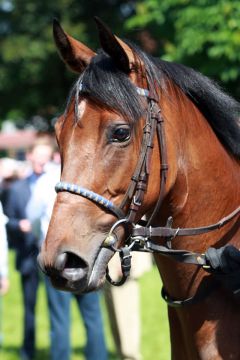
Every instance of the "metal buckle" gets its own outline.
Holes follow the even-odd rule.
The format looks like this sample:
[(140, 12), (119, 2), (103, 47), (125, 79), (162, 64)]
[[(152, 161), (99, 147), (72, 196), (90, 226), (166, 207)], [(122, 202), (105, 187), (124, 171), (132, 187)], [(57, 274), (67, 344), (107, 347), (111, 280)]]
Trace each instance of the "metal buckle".
[(134, 195), (133, 200), (134, 205), (140, 207), (141, 205), (141, 201), (137, 201), (136, 199), (136, 195)]
[(114, 246), (117, 240), (115, 233), (114, 235), (114, 231), (119, 225), (130, 222), (127, 220), (129, 219), (123, 218), (125, 219), (121, 219), (115, 222), (111, 228), (107, 236), (103, 242), (102, 246), (105, 247), (109, 247), (113, 249), (115, 251), (119, 251), (119, 249), (116, 249)]
[[(149, 239), (150, 237), (151, 239), (152, 228), (153, 227), (149, 226), (149, 236), (131, 236), (130, 239), (131, 239), (130, 248), (134, 247), (134, 245), (140, 246), (138, 247), (144, 250), (147, 250), (147, 243)], [(135, 227), (137, 227), (136, 225)]]

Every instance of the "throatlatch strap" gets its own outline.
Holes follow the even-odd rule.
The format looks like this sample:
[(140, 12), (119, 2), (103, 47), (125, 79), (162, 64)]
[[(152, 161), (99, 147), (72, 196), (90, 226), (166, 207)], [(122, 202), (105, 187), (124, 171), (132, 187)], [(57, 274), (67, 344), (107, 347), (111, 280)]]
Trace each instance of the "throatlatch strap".
[(169, 295), (164, 287), (162, 287), (161, 294), (162, 297), (170, 307), (184, 307), (188, 305), (194, 305), (202, 301), (211, 293), (216, 290), (216, 288), (220, 285), (216, 282), (212, 282), (210, 286), (205, 287), (201, 289), (193, 296), (182, 300), (173, 298)]
[(206, 286), (200, 287), (194, 296), (188, 298), (183, 300), (173, 298), (169, 295), (164, 287), (162, 289), (161, 295), (168, 305), (172, 307), (182, 307), (188, 305), (193, 305), (205, 299), (208, 295), (219, 287), (223, 287), (232, 294), (236, 297), (240, 295), (240, 251), (235, 247), (231, 245), (227, 245), (217, 249), (210, 247), (203, 256), (207, 265), (202, 267), (209, 273), (215, 275), (213, 279), (212, 277), (211, 283)]

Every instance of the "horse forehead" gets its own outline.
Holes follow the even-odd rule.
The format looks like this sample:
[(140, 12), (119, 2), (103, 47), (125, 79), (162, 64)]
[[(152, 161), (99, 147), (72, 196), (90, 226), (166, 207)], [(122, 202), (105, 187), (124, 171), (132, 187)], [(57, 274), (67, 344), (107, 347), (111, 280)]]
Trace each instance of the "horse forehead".
[(77, 112), (78, 110), (78, 117), (80, 120), (83, 116), (86, 110), (86, 106), (87, 104), (86, 99), (83, 99), (78, 105)]
[(81, 124), (85, 125), (90, 122), (90, 124), (94, 122), (101, 123), (105, 123), (109, 118), (109, 113), (112, 113), (106, 109), (96, 105), (93, 101), (92, 103), (87, 97), (86, 99), (82, 99), (77, 106), (77, 116), (78, 122), (83, 123)]
[[(89, 146), (99, 141), (100, 134), (103, 134), (104, 129), (108, 123), (109, 115), (107, 111), (103, 109), (91, 102), (87, 99), (81, 99), (79, 103), (71, 108), (66, 118), (65, 124), (62, 129), (62, 136), (60, 137), (67, 146), (67, 151), (73, 149), (77, 146), (79, 148), (84, 148), (81, 150), (85, 150), (89, 151)], [(85, 149), (86, 145), (88, 147)]]

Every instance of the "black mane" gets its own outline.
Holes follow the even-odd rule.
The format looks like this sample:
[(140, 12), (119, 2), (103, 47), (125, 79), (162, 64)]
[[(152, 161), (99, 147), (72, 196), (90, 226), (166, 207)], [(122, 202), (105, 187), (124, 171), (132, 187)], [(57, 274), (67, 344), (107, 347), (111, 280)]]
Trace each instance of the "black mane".
[[(79, 97), (86, 97), (94, 102), (98, 105), (111, 111), (111, 110), (121, 114), (131, 122), (137, 121), (142, 116), (144, 108), (143, 107), (139, 96), (134, 85), (130, 81), (127, 75), (117, 69), (111, 58), (103, 52), (101, 50), (98, 55), (94, 57), (89, 65), (81, 75), (72, 90), (68, 101), (68, 105), (70, 104), (72, 96), (75, 96), (75, 104), (78, 105), (79, 101)], [(76, 108), (76, 116), (77, 114), (77, 106)]]
[[(224, 92), (221, 89), (217, 84), (205, 76), (183, 65), (168, 62), (154, 58), (146, 54), (134, 45), (130, 44), (137, 56), (144, 62), (148, 79), (149, 86), (157, 83), (162, 88), (164, 88), (164, 79), (168, 78), (180, 88), (191, 100), (195, 104), (205, 117), (219, 139), (228, 150), (236, 157), (240, 159), (240, 104), (235, 100)], [(76, 83), (71, 94), (76, 96), (76, 104), (78, 104), (79, 96), (86, 96), (102, 106), (126, 116), (131, 121), (136, 121), (143, 113), (143, 108), (140, 97), (135, 88), (126, 75), (116, 68), (110, 57), (101, 51), (92, 61)]]
[(223, 144), (232, 154), (238, 158), (240, 158), (240, 103), (227, 94), (212, 80), (202, 74), (180, 64), (161, 61), (159, 63), (161, 69), (167, 77), (171, 79), (192, 101), (202, 113), (209, 123), (219, 139)]

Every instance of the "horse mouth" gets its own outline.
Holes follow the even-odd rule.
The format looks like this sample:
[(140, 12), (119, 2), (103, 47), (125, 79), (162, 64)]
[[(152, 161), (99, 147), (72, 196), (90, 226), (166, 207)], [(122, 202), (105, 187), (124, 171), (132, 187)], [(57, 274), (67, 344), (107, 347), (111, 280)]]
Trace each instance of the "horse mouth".
[(41, 264), (41, 257), (39, 257), (38, 262), (40, 267), (50, 279), (52, 284), (56, 289), (71, 292), (78, 294), (85, 293), (97, 290), (103, 286), (105, 279), (107, 265), (109, 261), (113, 254), (112, 250), (105, 248), (101, 248), (92, 266), (88, 264), (82, 262), (81, 266), (77, 266), (76, 261), (67, 261), (62, 269), (56, 268), (46, 268), (43, 270)]
[(51, 270), (51, 271), (47, 270), (47, 276), (49, 276), (52, 284), (56, 289), (75, 293), (81, 293), (85, 292), (85, 288), (87, 287), (87, 276), (84, 271), (84, 269), (78, 268), (69, 268), (65, 267), (61, 272)]
[(71, 281), (66, 279), (62, 276), (61, 275), (59, 276), (52, 276), (50, 277), (51, 283), (53, 286), (55, 288), (59, 290), (66, 291), (74, 293), (83, 293), (85, 288), (85, 285), (81, 282)]

